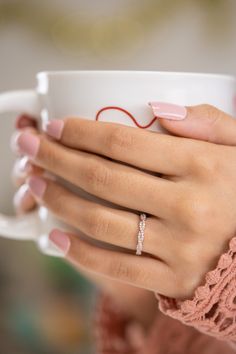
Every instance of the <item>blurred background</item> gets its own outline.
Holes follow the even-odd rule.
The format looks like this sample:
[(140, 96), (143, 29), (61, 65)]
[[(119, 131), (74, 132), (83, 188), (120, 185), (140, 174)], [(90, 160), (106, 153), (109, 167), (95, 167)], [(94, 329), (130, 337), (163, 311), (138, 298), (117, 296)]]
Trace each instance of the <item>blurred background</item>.
[[(67, 0), (0, 0), (0, 91), (24, 88), (31, 88), (35, 86), (35, 73), (42, 70), (109, 69), (156, 70), (210, 72), (236, 74), (236, 2), (232, 0)], [(33, 243), (10, 241), (0, 238), (0, 353), (9, 354), (90, 354), (94, 353), (91, 331), (91, 323), (96, 295), (94, 287), (63, 261), (42, 255)], [(9, 148), (9, 139), (14, 126), (14, 115), (5, 115), (0, 118), (0, 210), (9, 214), (13, 214), (12, 199), (14, 190), (9, 177), (14, 157)]]

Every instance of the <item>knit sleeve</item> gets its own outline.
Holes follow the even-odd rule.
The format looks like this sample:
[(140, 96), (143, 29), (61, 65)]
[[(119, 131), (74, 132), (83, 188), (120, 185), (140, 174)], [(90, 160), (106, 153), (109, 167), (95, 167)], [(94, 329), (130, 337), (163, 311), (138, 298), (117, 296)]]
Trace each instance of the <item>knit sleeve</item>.
[(139, 348), (134, 348), (132, 343), (130, 341), (127, 330), (129, 326), (133, 324), (132, 319), (127, 316), (119, 307), (111, 296), (102, 292), (98, 294), (96, 302), (95, 314), (93, 324), (95, 344), (96, 346), (96, 354), (139, 354)]
[(179, 300), (156, 294), (158, 301), (160, 311), (169, 316), (180, 321), (184, 324), (193, 327), (203, 333), (221, 340), (228, 341), (232, 348), (236, 346), (236, 237), (233, 237), (229, 243), (228, 251), (222, 255), (219, 259), (217, 267), (206, 274), (203, 284), (198, 287), (191, 299), (183, 300)]

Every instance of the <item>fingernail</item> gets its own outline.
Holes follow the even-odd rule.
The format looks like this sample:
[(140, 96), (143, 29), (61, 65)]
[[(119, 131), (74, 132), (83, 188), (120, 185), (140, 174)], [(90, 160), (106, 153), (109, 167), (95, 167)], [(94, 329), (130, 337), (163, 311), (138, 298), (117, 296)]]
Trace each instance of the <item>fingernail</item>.
[(16, 169), (17, 167), (18, 173), (18, 174), (23, 175), (27, 174), (27, 173), (31, 172), (32, 168), (32, 164), (30, 162), (28, 157), (27, 156), (23, 156), (25, 157), (21, 158), (17, 164)]
[(19, 152), (28, 156), (32, 158), (35, 158), (37, 154), (39, 149), (40, 141), (38, 137), (32, 134), (27, 132), (22, 132), (24, 133), (19, 134), (17, 139), (16, 142)]
[(18, 212), (24, 210), (24, 205), (28, 205), (28, 202), (31, 196), (32, 199), (32, 197), (30, 193), (29, 186), (25, 184), (23, 185), (22, 185), (14, 196), (13, 201), (14, 206), (15, 208)]
[(71, 244), (71, 242), (68, 236), (68, 235), (61, 231), (56, 229), (50, 232), (49, 239), (55, 247), (56, 247), (61, 251), (62, 251), (65, 256), (68, 252), (70, 248)]
[(181, 120), (185, 119), (187, 115), (187, 111), (186, 107), (174, 104), (162, 102), (150, 102), (149, 104), (151, 107), (155, 116), (161, 118), (163, 118), (173, 120)]
[(44, 131), (50, 136), (58, 140), (61, 138), (64, 126), (64, 121), (62, 120), (52, 120), (48, 122), (44, 128)]
[(12, 173), (13, 182), (17, 185), (20, 183), (19, 180), (20, 179), (24, 179), (30, 174), (33, 169), (32, 165), (30, 162), (28, 157), (26, 156), (24, 156), (24, 157), (18, 160), (14, 166)]
[(30, 190), (34, 196), (40, 199), (42, 199), (46, 189), (47, 185), (44, 179), (40, 177), (36, 176), (31, 176), (27, 181), (28, 187), (29, 185)]
[(11, 137), (10, 144), (11, 149), (13, 153), (18, 154), (20, 153), (18, 145), (18, 139), (21, 134), (19, 131), (15, 131), (12, 135)]

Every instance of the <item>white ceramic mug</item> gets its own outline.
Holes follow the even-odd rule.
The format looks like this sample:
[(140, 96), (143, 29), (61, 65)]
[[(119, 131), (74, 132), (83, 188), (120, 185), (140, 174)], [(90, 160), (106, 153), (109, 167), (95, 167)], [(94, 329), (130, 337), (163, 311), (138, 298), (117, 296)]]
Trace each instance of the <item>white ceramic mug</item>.
[[(182, 105), (194, 105), (204, 103), (209, 103), (230, 114), (234, 114), (235, 78), (227, 75), (192, 73), (129, 71), (62, 71), (60, 72), (42, 72), (37, 75), (37, 87), (32, 90), (19, 91), (2, 93), (0, 97), (0, 113), (13, 112), (30, 114), (38, 118), (44, 125), (49, 119), (62, 118), (69, 116), (76, 116), (93, 120), (110, 121), (141, 128), (165, 132), (159, 126), (158, 121), (154, 119), (152, 111), (148, 103), (152, 101), (160, 101), (174, 103)], [(60, 256), (60, 254), (48, 240), (48, 234), (53, 227), (62, 227), (61, 223), (43, 206), (36, 211), (20, 217), (11, 217), (0, 214), (0, 235), (9, 238), (24, 240), (35, 240), (41, 250), (47, 254)], [(76, 193), (86, 198), (94, 200), (99, 200), (76, 187)]]

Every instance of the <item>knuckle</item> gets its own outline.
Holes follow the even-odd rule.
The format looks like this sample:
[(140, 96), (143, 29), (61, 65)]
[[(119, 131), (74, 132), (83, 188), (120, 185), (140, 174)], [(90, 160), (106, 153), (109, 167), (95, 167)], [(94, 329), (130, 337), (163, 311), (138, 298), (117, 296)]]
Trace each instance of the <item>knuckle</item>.
[(192, 166), (194, 173), (196, 173), (202, 176), (213, 178), (212, 177), (213, 173), (215, 175), (221, 173), (222, 169), (222, 159), (218, 159), (217, 156), (216, 151), (214, 151), (209, 147), (207, 143), (193, 155), (192, 160)]
[(87, 168), (85, 173), (85, 177), (86, 183), (88, 184), (90, 191), (91, 189), (94, 193), (105, 187), (109, 187), (111, 183), (112, 178), (111, 175), (111, 171), (104, 165), (100, 162), (96, 161), (90, 162), (92, 163), (88, 163)]
[(198, 140), (194, 140), (191, 139), (183, 141), (184, 145), (183, 144), (185, 152), (186, 151), (184, 159), (187, 166), (187, 170), (191, 173), (192, 172), (193, 173), (197, 172), (195, 171), (197, 164), (198, 160), (198, 156), (202, 154), (205, 155), (205, 153), (203, 154), (202, 151), (203, 150), (205, 151), (202, 147), (203, 142), (198, 143), (200, 142)]
[(176, 210), (179, 220), (181, 220), (188, 229), (193, 232), (199, 234), (199, 232), (203, 232), (207, 230), (214, 220), (215, 216), (215, 211), (213, 206), (211, 202), (204, 197), (196, 195), (192, 195), (189, 195), (181, 198), (178, 202), (176, 206), (177, 210)]
[(89, 225), (88, 226), (89, 231), (93, 237), (97, 238), (98, 239), (106, 239), (107, 234), (108, 236), (109, 234), (110, 236), (112, 224), (111, 226), (111, 220), (105, 215), (104, 211), (99, 208), (96, 208), (92, 213), (91, 211), (91, 215), (88, 221)]
[(213, 106), (209, 104), (205, 103), (200, 105), (199, 104), (199, 108), (200, 114), (204, 116), (204, 117), (209, 119), (210, 120), (215, 117), (215, 112), (218, 110)]
[(184, 274), (181, 274), (177, 276), (176, 275), (175, 288), (173, 296), (178, 299), (185, 299), (186, 296), (187, 298), (190, 291), (189, 288), (189, 277), (188, 277), (185, 272)]
[(108, 134), (106, 142), (107, 149), (112, 153), (115, 154), (125, 151), (129, 150), (133, 147), (134, 141), (133, 137), (131, 133), (127, 128), (121, 127), (117, 126), (119, 127), (113, 127), (110, 133)]
[(203, 119), (207, 129), (208, 133), (206, 140), (210, 141), (214, 140), (217, 133), (216, 131), (216, 127), (218, 126), (220, 119), (221, 121), (224, 117), (224, 113), (215, 107), (211, 105), (207, 104), (204, 104), (199, 106), (199, 116)]
[(63, 119), (64, 122), (63, 135), (67, 137), (72, 141), (78, 141), (78, 139), (80, 139), (86, 136), (87, 134), (86, 135), (87, 130), (85, 129), (85, 125), (83, 121), (80, 119), (71, 117), (67, 117)]
[(198, 106), (198, 115), (204, 119), (209, 125), (214, 125), (218, 120), (222, 118), (222, 113), (220, 110), (213, 106), (209, 104), (203, 104)]
[(202, 281), (203, 274), (197, 270), (196, 270), (192, 267), (185, 267), (185, 269), (180, 272), (176, 277), (176, 286), (175, 297), (179, 299), (186, 299), (191, 298), (194, 294), (195, 291)]
[(194, 290), (199, 284), (200, 273), (198, 269), (199, 267), (199, 262), (198, 262), (196, 267), (192, 262), (187, 261), (183, 261), (180, 266), (175, 269), (172, 274), (171, 282), (170, 295), (175, 298), (182, 299), (190, 297), (193, 293)]

